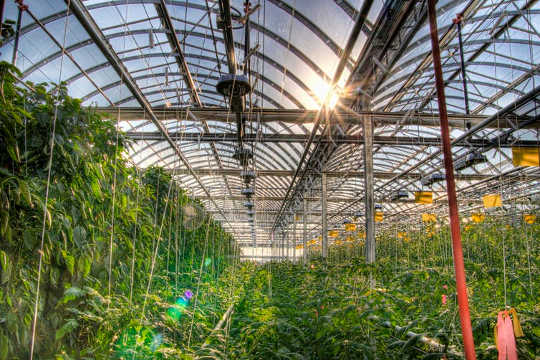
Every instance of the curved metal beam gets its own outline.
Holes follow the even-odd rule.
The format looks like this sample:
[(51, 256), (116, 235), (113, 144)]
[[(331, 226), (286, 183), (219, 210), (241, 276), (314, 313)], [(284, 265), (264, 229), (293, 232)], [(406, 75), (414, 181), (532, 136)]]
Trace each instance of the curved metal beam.
[[(253, 21), (251, 25), (253, 29), (264, 33), (295, 54), (318, 74), (326, 79), (330, 78), (317, 66), (313, 66), (315, 63), (298, 49), (287, 42), (287, 41), (277, 34)], [(315, 25), (304, 16), (297, 11), (293, 11), (291, 7), (279, 0), (272, 0), (276, 5), (289, 14), (294, 16), (299, 21), (306, 26), (312, 31), (339, 56), (342, 52), (341, 48), (334, 43), (335, 48), (332, 48), (329, 44), (334, 42)], [(161, 0), (116, 0), (87, 6), (88, 10), (96, 9), (111, 6), (148, 3), (146, 4), (159, 4)], [(191, 3), (187, 3), (183, 1), (165, 0), (168, 5), (181, 6), (206, 11), (206, 6)], [(65, 17), (65, 10), (43, 18), (42, 21), (45, 25)], [(37, 28), (37, 24), (30, 24), (21, 29), (21, 35), (25, 34)], [(216, 37), (215, 38), (223, 43), (224, 39)], [(210, 10), (217, 15), (218, 11), (215, 9)], [(172, 17), (175, 21), (181, 21), (183, 20)], [(6, 44), (12, 39), (7, 39), (4, 44)], [(198, 25), (198, 27), (207, 28), (206, 26)], [(194, 35), (191, 32), (186, 35)], [(153, 30), (157, 32), (158, 28)]]
[[(526, 72), (531, 70), (523, 66), (515, 65), (499, 62), (476, 61), (472, 61), (465, 64), (467, 66), (476, 66), (497, 67)], [(381, 86), (377, 94), (381, 94), (403, 81), (404, 81), (410, 76), (412, 72), (409, 72), (399, 77), (394, 79), (388, 79), (389, 81), (385, 83), (385, 86)], [(446, 71), (453, 69), (459, 68), (460, 64), (458, 63), (450, 63), (442, 65), (443, 69)], [(379, 99), (376, 94), (375, 101), (378, 103)], [(469, 79), (468, 82), (472, 82)], [(400, 71), (396, 71), (395, 73)]]
[[(501, 90), (506, 90), (507, 88), (498, 84), (479, 81), (468, 80), (469, 84), (482, 86), (486, 87), (490, 87)], [(407, 88), (411, 92), (415, 93), (414, 89), (420, 89), (424, 86), (432, 86), (436, 83), (433, 81), (428, 81), (421, 84), (416, 84)], [(386, 100), (391, 98), (394, 94), (390, 93), (380, 98), (378, 98), (372, 103), (375, 105)], [(450, 80), (445, 82), (446, 85), (453, 84), (462, 84), (461, 80)], [(522, 96), (524, 93), (516, 89), (511, 89), (511, 92), (513, 92), (520, 96)], [(471, 94), (478, 96), (482, 96), (472, 93)], [(461, 91), (463, 89), (458, 89)]]
[[(466, 19), (467, 24), (472, 24), (483, 21), (487, 19), (497, 19), (503, 16), (512, 16), (521, 15), (521, 13), (517, 11), (510, 11), (506, 10), (502, 12), (481, 15)], [(418, 39), (412, 44), (407, 48), (407, 52), (403, 53), (402, 57), (404, 57), (408, 54), (415, 51), (418, 47), (426, 45), (430, 41), (430, 37), (429, 33)], [(448, 31), (453, 25), (446, 25), (444, 26), (439, 26), (438, 32), (441, 33)], [(405, 68), (412, 63), (408, 60), (407, 62), (401, 63), (398, 68)], [(540, 9), (532, 9), (527, 11), (527, 13), (536, 14), (540, 14)], [(462, 35), (466, 36), (470, 34), (466, 33)], [(391, 73), (395, 73), (394, 69)]]
[[(279, 63), (268, 56), (257, 51), (252, 55), (263, 60), (291, 79), (297, 85), (303, 90), (317, 103), (319, 100), (308, 86), (292, 72)], [(43, 59), (24, 71), (23, 78), (28, 76), (42, 66), (61, 56), (62, 52), (57, 52)], [(116, 37), (120, 37), (130, 35), (147, 34), (151, 29), (142, 29), (144, 30), (127, 31), (110, 34), (106, 37), (108, 40)], [(123, 58), (122, 61), (127, 61), (150, 57), (165, 57), (170, 54), (155, 53), (155, 54), (134, 55), (129, 57)], [(185, 54), (186, 58), (202, 59), (211, 62), (216, 62), (216, 58), (195, 54)], [(92, 41), (87, 40), (73, 45), (67, 48), (67, 50), (78, 49), (88, 45), (92, 45)], [(107, 67), (108, 63), (104, 63), (87, 70), (87, 73)], [(300, 108), (305, 107), (297, 100), (293, 100), (289, 98), (292, 102)], [(189, 35), (206, 38), (206, 35), (201, 33), (192, 33)], [(281, 87), (277, 87), (277, 83), (273, 85), (267, 82), (272, 87), (281, 92)], [(312, 69), (317, 73), (324, 73), (318, 68)], [(243, 44), (235, 43), (236, 47), (241, 48)], [(166, 31), (157, 29), (153, 32), (157, 33)], [(216, 38), (217, 41), (223, 42), (224, 39)], [(76, 75), (71, 79), (76, 80)], [(256, 71), (252, 70), (256, 74), (260, 74)], [(283, 92), (289, 94), (285, 89)], [(267, 79), (265, 76), (261, 80)], [(305, 55), (301, 55), (306, 59)], [(311, 67), (309, 63), (307, 65)]]
[[(266, 169), (271, 169), (271, 164), (279, 163), (286, 164), (290, 169), (294, 168), (295, 163), (294, 163), (297, 159), (292, 158), (292, 155), (285, 159), (284, 154), (288, 154), (291, 155), (289, 151), (288, 151), (279, 144), (276, 145), (282, 152), (277, 152), (267, 143), (260, 143), (264, 148), (268, 148), (269, 152), (261, 149), (257, 149), (257, 151), (261, 151), (265, 155), (267, 159), (271, 159), (273, 161), (267, 164), (264, 164)], [(136, 156), (156, 145), (162, 143), (161, 139), (150, 143), (133, 153), (131, 156)], [(168, 148), (164, 148), (157, 151), (155, 151), (147, 157), (141, 160), (141, 162), (154, 155), (160, 154), (164, 151), (168, 150)], [(232, 156), (234, 147), (228, 144), (222, 144), (226, 147), (230, 147), (231, 151), (230, 152), (225, 148), (221, 151)], [(286, 145), (292, 150), (298, 154), (297, 149), (290, 143)], [(281, 162), (276, 159), (278, 158), (273, 157), (272, 154), (273, 153), (282, 160)], [(188, 151), (184, 151), (185, 155), (186, 154), (190, 153), (189, 149)], [(166, 157), (163, 157), (162, 160), (166, 159)], [(188, 155), (185, 156), (189, 159)], [(182, 148), (181, 144), (179, 148)]]
[[(286, 98), (294, 104), (300, 109), (304, 109), (304, 106), (291, 94), (286, 90), (281, 88), (274, 82), (268, 78), (254, 71), (254, 76), (262, 81), (266, 83), (277, 91), (282, 93)], [(121, 80), (102, 87), (102, 89), (107, 90), (116, 86), (123, 85)], [(219, 77), (215, 76), (203, 75), (195, 75), (194, 78), (201, 78), (206, 79), (219, 80)], [(84, 98), (88, 98), (95, 95), (95, 90), (94, 92), (85, 96)], [(89, 74), (96, 70), (97, 67), (87, 71)], [(120, 103), (131, 100), (127, 98), (119, 101)], [(132, 59), (135, 60), (140, 58), (140, 56), (134, 56)], [(144, 76), (140, 76), (133, 79), (144, 79)], [(124, 58), (123, 61), (130, 61), (131, 58)], [(150, 77), (151, 78), (154, 74), (146, 76), (146, 78)], [(272, 99), (265, 95), (264, 98), (267, 99)], [(168, 73), (171, 74), (175, 74), (180, 75), (179, 73)], [(156, 54), (156, 56), (163, 56), (160, 54)], [(106, 66), (109, 64), (107, 63), (102, 64)], [(278, 104), (276, 100), (273, 104)], [(256, 93), (261, 94), (257, 90)], [(188, 57), (187, 53), (185, 57)], [(283, 107), (280, 104), (279, 107)]]
[[(257, 90), (254, 90), (254, 93), (262, 97), (267, 101), (278, 108), (283, 108), (281, 104), (264, 94)], [(137, 81), (158, 76), (164, 76), (166, 73), (161, 73), (157, 74), (148, 74), (133, 78)], [(123, 81), (118, 81), (102, 87), (103, 90), (109, 90), (115, 87), (123, 85)], [(133, 100), (133, 96), (131, 96), (126, 98), (118, 100), (114, 105), (117, 106), (127, 102)], [(198, 79), (200, 78), (217, 80), (217, 77), (209, 77), (205, 75), (195, 75), (194, 78)], [(205, 93), (216, 94), (214, 95), (222, 96), (214, 91), (205, 90), (199, 95), (206, 98)], [(90, 99), (92, 97), (97, 95), (96, 91), (88, 94), (81, 98), (84, 100)], [(142, 92), (146, 95), (156, 94), (165, 90), (160, 89), (160, 90), (149, 92)], [(199, 83), (211, 86), (212, 84), (197, 80)], [(169, 75), (182, 75), (179, 73), (169, 73)], [(287, 96), (291, 96), (287, 91), (287, 93), (283, 92)], [(299, 102), (293, 97), (294, 100), (293, 103)], [(89, 70), (89, 74), (90, 73), (97, 70)], [(66, 81), (67, 85), (72, 81)], [(176, 89), (183, 90), (182, 88), (174, 88)], [(217, 100), (217, 99), (209, 97), (210, 99)], [(171, 103), (172, 106), (177, 103)], [(108, 62), (103, 64), (108, 65)], [(271, 84), (268, 85), (272, 86)]]

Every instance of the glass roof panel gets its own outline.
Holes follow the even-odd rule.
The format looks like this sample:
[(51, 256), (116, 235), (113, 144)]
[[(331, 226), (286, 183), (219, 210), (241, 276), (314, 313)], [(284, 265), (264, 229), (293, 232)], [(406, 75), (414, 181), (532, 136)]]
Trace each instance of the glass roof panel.
[[(285, 3), (296, 9), (313, 23), (320, 27), (324, 32), (329, 37), (342, 48), (343, 48), (347, 40), (348, 34), (354, 22), (335, 2), (323, 0), (313, 0), (308, 3), (296, 0), (286, 0)], [(336, 22), (335, 18), (343, 19), (343, 21)]]
[[(330, 1), (268, 0), (252, 15), (251, 42), (251, 77), (254, 90), (248, 109), (258, 113), (261, 106), (268, 112), (274, 112), (271, 122), (257, 123), (258, 114), (248, 128), (248, 134), (257, 134), (258, 140), (252, 144), (255, 151), (254, 168), (289, 171), (279, 176), (263, 176), (257, 179), (258, 195), (284, 197), (312, 129), (315, 115), (303, 111), (296, 117), (286, 114), (301, 108), (318, 109), (325, 96), (358, 12), (363, 4), (362, 0)], [(465, 106), (457, 36), (452, 21), (458, 12), (467, 9), (463, 30), (469, 100), (473, 114), (493, 114), (538, 86), (540, 79), (535, 73), (540, 59), (539, 10), (538, 3), (529, 6), (535, 11), (519, 10), (528, 4), (525, 0), (464, 2), (455, 0), (438, 1), (438, 20), (448, 111), (454, 114), (464, 114)], [(71, 12), (67, 18), (64, 0), (27, 0), (30, 10), (68, 51), (66, 55), (26, 13), (23, 18), (17, 64), (24, 72), (23, 78), (37, 82), (66, 80), (70, 94), (82, 98), (86, 105), (110, 106), (110, 101), (124, 107), (134, 107), (121, 114), (134, 120), (121, 122), (122, 128), (136, 135), (148, 134), (149, 139), (136, 141), (130, 154), (141, 167), (157, 164), (184, 169), (178, 176), (193, 194), (206, 194), (194, 177), (186, 173), (186, 167), (153, 123), (140, 119), (149, 116), (140, 111), (140, 117), (129, 112), (142, 107), (126, 83)], [(193, 105), (182, 62), (167, 34), (171, 34), (160, 17), (160, 3), (153, 0), (128, 0), (124, 3), (99, 0), (83, 1), (114, 53), (121, 59), (120, 69), (126, 69), (158, 117), (171, 119), (167, 109)], [(189, 1), (169, 0), (166, 6), (197, 92), (205, 109), (191, 108), (202, 120), (185, 120), (188, 116), (162, 122), (174, 136), (189, 135), (235, 134), (236, 128), (234, 113), (224, 123), (226, 104), (216, 90), (217, 81), (228, 69), (223, 30), (217, 27), (219, 8), (217, 1), (209, 1), (211, 15), (209, 19), (205, 0)], [(376, 136), (416, 138), (424, 136), (438, 139), (437, 109), (428, 25), (425, 18), (417, 18), (421, 25), (373, 95), (372, 105), (375, 110), (433, 112), (432, 126), (422, 126), (416, 117), (406, 118), (402, 124), (387, 122), (376, 125)], [(231, 140), (215, 142), (178, 139), (178, 148), (193, 166), (204, 173), (198, 178), (212, 195), (226, 198), (231, 195), (240, 196), (241, 178), (227, 175), (229, 191), (221, 174), (204, 175), (205, 169), (218, 169), (220, 165), (231, 170), (238, 169), (238, 162), (231, 158), (237, 144)], [(438, 150), (439, 146), (399, 145), (377, 146), (374, 157), (376, 170), (392, 174), (415, 166)], [(357, 40), (338, 84), (344, 86), (356, 61), (366, 44), (368, 29), (379, 29), (391, 14), (381, 16), (384, 2), (374, 1), (367, 22)], [(345, 171), (362, 171), (361, 146), (339, 145), (328, 161), (332, 169)], [(492, 165), (482, 164), (461, 173), (492, 175), (511, 168), (509, 148), (485, 151)], [(244, 60), (244, 31), (237, 18), (243, 15), (243, 0), (232, 0), (234, 51), (239, 66)], [(357, 191), (362, 196), (363, 183), (355, 177), (331, 178), (332, 195), (346, 196)], [(377, 186), (385, 186), (382, 196), (399, 187), (420, 188), (418, 177), (406, 176), (386, 185), (387, 179), (375, 179)], [(429, 173), (440, 169), (442, 156), (438, 155), (415, 168), (414, 172)], [(354, 125), (346, 120), (339, 131), (329, 122), (336, 133), (362, 135), (362, 129), (356, 118)], [(477, 133), (474, 139), (493, 139), (506, 129), (485, 129)], [(0, 59), (11, 61), (13, 42), (11, 37), (0, 49)], [(536, 105), (530, 102), (513, 112), (536, 116)], [(537, 134), (529, 130), (518, 130), (512, 135), (519, 139), (537, 139)], [(261, 209), (281, 207), (281, 199), (256, 202)], [(6, 17), (15, 19), (18, 11), (13, 2), (6, 2)], [(456, 145), (454, 155), (461, 156), (471, 148)], [(388, 211), (408, 208), (400, 204), (386, 204)], [(461, 135), (465, 129), (460, 125), (452, 130), (452, 137)], [(218, 203), (230, 209), (239, 205), (228, 200)], [(277, 143), (269, 139), (273, 136), (291, 137)], [(304, 116), (312, 116), (305, 124), (295, 123)], [(474, 182), (458, 180), (458, 186), (469, 186)], [(433, 187), (442, 195), (445, 188), (438, 184)], [(332, 203), (332, 209), (339, 210), (342, 205)], [(220, 75), (216, 55), (222, 63)], [(209, 201), (205, 201), (208, 207), (216, 207)], [(313, 143), (307, 153), (317, 148)], [(382, 75), (377, 68), (375, 79)], [(268, 218), (271, 226), (274, 219), (273, 215)], [(103, 96), (93, 83), (102, 88)]]

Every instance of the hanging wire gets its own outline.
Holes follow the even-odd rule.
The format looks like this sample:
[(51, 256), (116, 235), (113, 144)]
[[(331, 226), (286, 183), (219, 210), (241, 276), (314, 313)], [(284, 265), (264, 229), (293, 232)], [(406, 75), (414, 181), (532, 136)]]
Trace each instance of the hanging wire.
[(130, 274), (130, 284), (129, 305), (131, 306), (132, 302), (134, 281), (134, 272), (136, 255), (137, 237), (138, 220), (139, 206), (139, 197), (140, 189), (142, 185), (140, 182), (140, 173), (138, 167), (135, 166), (134, 168), (136, 172), (135, 184), (137, 188), (136, 192), (135, 215), (134, 234), (133, 232), (132, 245), (131, 263)]
[[(46, 222), (47, 221), (49, 193), (50, 188), (52, 167), (55, 143), (56, 127), (56, 123), (58, 116), (59, 99), (54, 99), (56, 95), (54, 93), (53, 98), (55, 102), (54, 107), (54, 114), (52, 124), (50, 143), (50, 151), (48, 163), (47, 177), (47, 181), (45, 193), (45, 200), (43, 206), (43, 210), (42, 225), (40, 245), (38, 265), (38, 269), (35, 300), (34, 305), (34, 312), (32, 322), (32, 331), (30, 345), (30, 352), (29, 359), (33, 360), (35, 344), (37, 323), (39, 307), (39, 299), (41, 279), (41, 273), (43, 262), (45, 236)], [(62, 44), (59, 73), (58, 82), (59, 84), (62, 79), (63, 69), (65, 54), (65, 47), (67, 36), (67, 32), (69, 20), (69, 12), (71, 0), (68, 0), (67, 5), (64, 27), (63, 46)], [(52, 223), (52, 215), (50, 215), (51, 221)], [(57, 86), (56, 91), (60, 90)]]
[[(109, 300), (111, 296), (112, 274), (113, 252), (113, 244), (115, 228), (115, 210), (116, 198), (117, 176), (117, 167), (119, 134), (120, 108), (119, 106), (117, 120), (115, 125), (116, 133), (115, 147), (114, 166), (112, 193), (111, 218), (111, 229), (109, 245), (109, 258), (108, 281), (108, 294)], [(108, 310), (111, 302), (111, 301), (108, 301), (107, 306)]]
[(195, 317), (195, 315), (197, 308), (199, 296), (199, 292), (204, 269), (205, 259), (206, 254), (208, 246), (208, 241), (210, 226), (210, 219), (209, 216), (206, 220), (206, 227), (205, 236), (204, 247), (201, 259), (201, 262), (199, 270), (199, 277), (198, 277), (196, 290), (194, 298), (194, 303), (190, 328), (189, 332), (188, 343), (187, 347), (190, 347), (193, 328)]

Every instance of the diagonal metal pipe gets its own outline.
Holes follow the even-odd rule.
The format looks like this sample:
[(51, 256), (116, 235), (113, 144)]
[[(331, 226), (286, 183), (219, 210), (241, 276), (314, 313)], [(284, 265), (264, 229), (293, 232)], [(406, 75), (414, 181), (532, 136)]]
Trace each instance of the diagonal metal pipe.
[(476, 356), (474, 346), (474, 342), (471, 325), (464, 264), (459, 218), (452, 152), (447, 112), (444, 80), (442, 71), (436, 12), (436, 0), (428, 0), (428, 14), (430, 29), (432, 47), (434, 72), (435, 73), (438, 107), (440, 115), (441, 136), (443, 145), (442, 148), (447, 188), (447, 194), (449, 210), (451, 236), (457, 295), (465, 356), (467, 360), (475, 360)]
[[(451, 145), (454, 146), (464, 142), (477, 132), (487, 127), (492, 123), (509, 114), (512, 114), (512, 110), (522, 106), (538, 97), (540, 93), (540, 86), (537, 86), (527, 94), (508, 105), (497, 113), (490, 116), (463, 133), (451, 141)], [(384, 188), (393, 183), (398, 179), (406, 175), (431, 160), (432, 160), (441, 154), (441, 150), (439, 148), (438, 150), (396, 175), (375, 189), (376, 193), (380, 191)], [(350, 203), (347, 207), (342, 209), (343, 212), (360, 202), (364, 198), (360, 198)], [(535, 118), (531, 118), (530, 120), (524, 120), (523, 123), (526, 124), (529, 122), (534, 123), (539, 120)]]
[(182, 70), (185, 81), (189, 88), (192, 100), (198, 107), (202, 107), (202, 105), (197, 88), (190, 71), (180, 43), (176, 34), (175, 28), (167, 8), (165, 0), (160, 0), (160, 4), (156, 4), (156, 9), (164, 24), (167, 31), (167, 36), (171, 44), (176, 50), (176, 58), (179, 68)]
[[(106, 41), (103, 34), (85, 7), (81, 0), (64, 0), (78, 20), (113, 67), (121, 79), (123, 79), (126, 86), (132, 92), (136, 99), (149, 116), (151, 120), (180, 159), (205, 193), (216, 208), (220, 209), (212, 196), (193, 169), (184, 155), (175, 142), (170, 136), (167, 131), (154, 112), (150, 104), (144, 96), (142, 92), (112, 48), (110, 44)], [(224, 213), (219, 211), (225, 220), (229, 222)]]
[(219, 6), (222, 17), (223, 34), (226, 50), (228, 65), (229, 69), (229, 73), (236, 74), (237, 68), (235, 53), (234, 48), (234, 42), (232, 30), (232, 18), (230, 10), (230, 0), (219, 0)]
[[(331, 86), (331, 88), (337, 84), (349, 59), (350, 54), (356, 42), (366, 20), (373, 1), (371, 0), (367, 0), (363, 3), (362, 8), (350, 34), (345, 48), (342, 54), (334, 75)], [(301, 157), (294, 175), (286, 194), (285, 199), (282, 203), (279, 211), (272, 228), (272, 232), (275, 230), (284, 210), (289, 201), (288, 199), (291, 192), (294, 187), (297, 178), (301, 170), (308, 153), (319, 128), (323, 113), (327, 111), (326, 107), (324, 104), (322, 110), (317, 115), (316, 121), (310, 135), (309, 139), (304, 148), (304, 151)]]

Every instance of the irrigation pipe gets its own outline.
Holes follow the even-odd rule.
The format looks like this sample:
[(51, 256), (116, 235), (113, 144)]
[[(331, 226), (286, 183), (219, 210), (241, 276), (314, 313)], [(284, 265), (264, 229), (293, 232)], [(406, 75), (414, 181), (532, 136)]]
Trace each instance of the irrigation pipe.
[[(417, 341), (427, 346), (433, 350), (443, 353), (443, 352), (456, 357), (463, 357), (463, 353), (459, 352), (452, 346), (446, 346), (433, 339), (422, 334), (419, 334), (412, 331), (406, 331), (405, 336), (410, 339), (415, 337), (419, 339)], [(393, 329), (397, 332), (402, 332), (404, 328), (400, 326), (396, 325), (392, 325), (389, 321), (380, 322), (380, 318), (374, 315), (368, 317), (369, 320), (375, 321), (380, 323), (384, 327)]]

